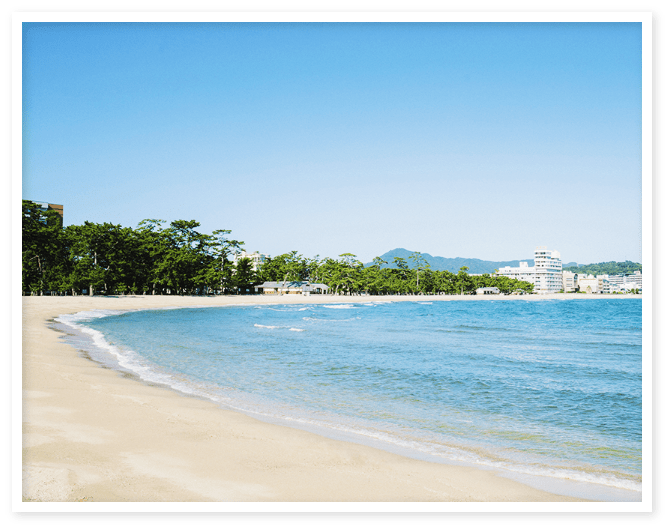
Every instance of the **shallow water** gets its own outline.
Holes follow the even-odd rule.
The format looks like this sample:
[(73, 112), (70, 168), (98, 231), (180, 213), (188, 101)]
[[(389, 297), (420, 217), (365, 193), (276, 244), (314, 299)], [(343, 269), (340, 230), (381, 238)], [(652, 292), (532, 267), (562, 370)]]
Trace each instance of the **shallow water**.
[(641, 339), (642, 320), (641, 299), (629, 300), (466, 301), (239, 306), (122, 312), (83, 313), (58, 319), (88, 333), (103, 356), (144, 379), (216, 401), (222, 405), (273, 421), (326, 432), (426, 459), (486, 465), (544, 484), (551, 479), (569, 479), (580, 496), (609, 500), (638, 500), (641, 489)]

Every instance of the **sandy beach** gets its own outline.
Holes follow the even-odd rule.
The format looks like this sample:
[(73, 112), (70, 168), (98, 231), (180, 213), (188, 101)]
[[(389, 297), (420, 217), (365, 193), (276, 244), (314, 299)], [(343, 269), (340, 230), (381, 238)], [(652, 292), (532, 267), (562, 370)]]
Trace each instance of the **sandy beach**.
[[(24, 297), (22, 301), (23, 474), (22, 491), (24, 501), (448, 501), (573, 501), (578, 500), (541, 491), (483, 469), (426, 462), (407, 458), (367, 446), (332, 439), (296, 429), (265, 423), (241, 414), (222, 409), (205, 400), (187, 397), (168, 389), (150, 385), (101, 366), (59, 339), (62, 334), (48, 326), (50, 320), (61, 314), (97, 309), (130, 309), (238, 304), (357, 302), (376, 297), (287, 296), (165, 297), (140, 296), (100, 297)], [(380, 297), (386, 300), (446, 299), (463, 301), (502, 298), (480, 296)], [(597, 298), (593, 295), (553, 295), (552, 298)], [(524, 296), (526, 300), (547, 297)]]

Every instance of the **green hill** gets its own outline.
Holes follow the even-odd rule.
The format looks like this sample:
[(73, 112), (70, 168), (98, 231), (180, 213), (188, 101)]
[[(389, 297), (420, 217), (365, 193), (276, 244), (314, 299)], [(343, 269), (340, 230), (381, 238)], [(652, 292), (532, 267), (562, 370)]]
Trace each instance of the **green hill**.
[(636, 271), (642, 271), (642, 265), (631, 261), (619, 262), (609, 261), (611, 262), (605, 262), (593, 264), (577, 266), (564, 266), (563, 269), (580, 274), (589, 274), (598, 275), (607, 274), (612, 275), (627, 274), (631, 274)]

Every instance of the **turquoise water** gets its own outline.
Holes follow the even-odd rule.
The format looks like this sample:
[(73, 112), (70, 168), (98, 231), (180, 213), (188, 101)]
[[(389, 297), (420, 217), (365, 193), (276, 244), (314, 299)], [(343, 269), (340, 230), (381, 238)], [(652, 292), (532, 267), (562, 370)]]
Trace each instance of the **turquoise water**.
[(641, 491), (642, 397), (642, 308), (640, 299), (619, 300), (457, 301), (238, 306), (84, 314), (59, 319), (87, 331), (100, 349), (122, 367), (144, 378), (266, 419), (328, 432), (421, 458), (488, 466), (529, 477), (568, 479), (581, 486), (608, 487), (635, 493)]

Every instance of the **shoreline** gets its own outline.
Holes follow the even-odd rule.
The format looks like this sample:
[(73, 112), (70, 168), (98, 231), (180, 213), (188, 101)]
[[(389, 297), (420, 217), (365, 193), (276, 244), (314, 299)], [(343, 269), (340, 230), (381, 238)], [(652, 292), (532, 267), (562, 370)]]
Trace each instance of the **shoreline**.
[(426, 462), (352, 442), (336, 440), (291, 427), (262, 422), (238, 412), (221, 409), (217, 404), (130, 378), (83, 357), (75, 348), (61, 341), (62, 333), (49, 327), (49, 321), (61, 314), (97, 309), (122, 310), (230, 305), (352, 302), (376, 299), (392, 301), (431, 300), (517, 300), (642, 298), (634, 295), (434, 296), (332, 296), (261, 295), (255, 296), (195, 297), (166, 296), (70, 297), (23, 297), (23, 500), (40, 501), (443, 501), (577, 501), (583, 500), (541, 491), (491, 471), (465, 466)]

